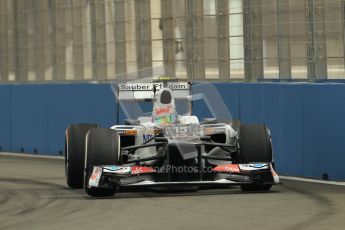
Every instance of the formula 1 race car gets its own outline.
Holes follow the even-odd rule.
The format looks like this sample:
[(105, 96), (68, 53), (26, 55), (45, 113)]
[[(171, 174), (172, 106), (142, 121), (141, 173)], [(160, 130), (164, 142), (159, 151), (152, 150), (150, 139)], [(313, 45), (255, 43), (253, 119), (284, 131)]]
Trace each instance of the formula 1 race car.
[[(217, 118), (206, 118), (199, 121), (198, 117), (192, 115), (193, 96), (191, 88), (192, 84), (188, 82), (179, 82), (175, 79), (165, 77), (161, 77), (148, 83), (132, 82), (116, 83), (116, 91), (117, 111), (119, 111), (119, 102), (131, 102), (140, 103), (146, 101), (152, 102), (152, 110), (149, 115), (124, 120), (124, 125), (115, 125), (110, 128), (102, 128), (95, 124), (76, 124), (68, 126), (65, 136), (65, 169), (68, 186), (72, 188), (84, 188), (85, 192), (92, 196), (113, 196), (121, 187), (140, 187), (179, 188), (197, 188), (205, 186), (226, 186), (239, 185), (243, 191), (268, 191), (272, 185), (279, 183), (279, 179), (274, 169), (270, 131), (265, 125), (257, 124), (243, 124), (234, 120), (221, 120)], [(179, 116), (178, 109), (179, 100), (185, 102), (184, 108), (188, 112)], [(134, 109), (132, 104), (127, 110)]]

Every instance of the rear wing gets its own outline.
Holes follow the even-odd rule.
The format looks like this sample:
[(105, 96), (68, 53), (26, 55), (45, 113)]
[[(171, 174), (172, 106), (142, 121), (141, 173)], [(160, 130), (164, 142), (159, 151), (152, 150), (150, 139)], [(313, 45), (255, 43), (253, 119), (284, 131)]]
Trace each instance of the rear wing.
[(174, 98), (178, 100), (188, 100), (191, 93), (191, 82), (152, 82), (148, 83), (132, 82), (127, 82), (125, 83), (118, 83), (116, 86), (116, 91), (117, 95), (116, 99), (119, 101), (152, 101), (154, 98), (157, 91), (164, 87), (168, 87), (172, 90)]
[[(178, 101), (186, 100), (188, 104), (187, 109), (189, 114), (191, 114), (192, 108), (192, 97), (191, 99), (192, 91), (192, 86), (191, 82), (164, 81), (156, 82), (147, 82), (129, 81), (127, 82), (117, 82), (112, 84), (112, 87), (116, 96), (116, 124), (120, 124), (119, 123), (120, 102), (122, 108), (126, 108), (125, 107), (126, 102), (150, 102), (154, 100), (156, 94), (160, 89), (164, 87), (168, 87), (172, 91), (174, 99)], [(130, 104), (127, 111), (131, 111), (135, 114), (139, 114), (140, 109), (138, 105)]]

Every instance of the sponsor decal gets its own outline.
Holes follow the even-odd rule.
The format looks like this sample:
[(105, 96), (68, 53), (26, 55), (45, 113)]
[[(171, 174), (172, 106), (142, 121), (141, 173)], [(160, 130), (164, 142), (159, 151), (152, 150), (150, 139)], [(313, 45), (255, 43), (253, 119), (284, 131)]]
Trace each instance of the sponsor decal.
[(160, 107), (155, 110), (155, 114), (158, 115), (165, 114), (169, 114), (173, 112), (172, 106), (170, 105), (169, 105), (165, 107)]
[(114, 171), (118, 170), (122, 168), (122, 166), (112, 165), (108, 166), (103, 166), (104, 171), (105, 170)]
[(161, 116), (153, 117), (152, 121), (162, 126), (166, 125), (170, 125), (171, 123), (175, 123), (177, 119), (177, 117), (178, 116), (170, 114), (172, 115), (165, 115)]
[(173, 90), (184, 90), (189, 88), (189, 87), (188, 83), (171, 83), (173, 84), (168, 84), (168, 87)]
[(267, 164), (249, 164), (250, 167), (257, 168), (262, 168), (267, 167)]
[(162, 84), (158, 83), (159, 84), (145, 83), (136, 83), (138, 84), (133, 83), (133, 84), (128, 83), (126, 84), (119, 84), (119, 90), (122, 91), (136, 91), (134, 90), (141, 91), (149, 91), (153, 90), (153, 86), (156, 85), (156, 89), (161, 88), (162, 86)]
[(143, 141), (145, 142), (151, 139), (152, 137), (153, 139), (153, 135), (151, 134), (143, 134)]
[(149, 167), (139, 166), (132, 166), (131, 169), (131, 174), (140, 174), (151, 173), (156, 172), (153, 168)]
[[(152, 91), (154, 87), (154, 85), (157, 91), (163, 88), (163, 83), (119, 83), (118, 86), (120, 91)], [(180, 82), (178, 83), (168, 83), (168, 88), (170, 88), (172, 90), (185, 90), (189, 89), (189, 84), (186, 82)]]
[(104, 166), (103, 168), (103, 172), (118, 174), (124, 175), (125, 174), (129, 174), (131, 171), (131, 167), (127, 167), (112, 165), (114, 166)]
[(88, 187), (97, 187), (99, 186), (99, 182), (102, 172), (102, 168), (100, 167), (96, 167), (96, 165), (93, 169), (93, 171), (91, 175), (89, 180)]
[(124, 135), (133, 136), (137, 135), (137, 130), (135, 129), (127, 129), (125, 130), (118, 130), (118, 132), (120, 135)]
[(239, 164), (239, 168), (244, 171), (253, 171), (263, 169), (268, 169), (269, 165), (268, 167), (268, 164), (257, 163), (255, 164)]
[(124, 135), (125, 134), (125, 130), (118, 130), (118, 132), (120, 135)]
[(236, 173), (240, 173), (239, 165), (237, 164), (228, 164), (224, 165), (219, 165), (214, 168), (213, 167), (213, 171), (223, 172)]

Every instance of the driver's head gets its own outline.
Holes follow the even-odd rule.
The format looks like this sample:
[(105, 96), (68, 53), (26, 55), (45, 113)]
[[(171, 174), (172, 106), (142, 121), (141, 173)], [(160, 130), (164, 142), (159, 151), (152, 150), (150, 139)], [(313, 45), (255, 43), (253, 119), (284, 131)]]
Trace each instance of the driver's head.
[(160, 97), (159, 99), (162, 104), (171, 104), (172, 100), (172, 96), (170, 91), (165, 89), (161, 92)]
[(175, 102), (172, 91), (168, 88), (161, 88), (156, 95), (155, 100), (153, 105), (152, 120), (154, 122), (158, 124), (168, 124), (175, 123), (177, 120), (177, 115), (175, 106)]

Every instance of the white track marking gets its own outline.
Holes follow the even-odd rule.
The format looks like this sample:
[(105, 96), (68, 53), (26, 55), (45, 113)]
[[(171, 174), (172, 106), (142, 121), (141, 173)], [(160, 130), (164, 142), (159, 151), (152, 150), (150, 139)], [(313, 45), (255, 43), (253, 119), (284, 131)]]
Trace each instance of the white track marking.
[(17, 153), (1, 152), (0, 151), (0, 156), (15, 156), (22, 157), (37, 158), (52, 159), (56, 159), (63, 160), (64, 158), (63, 156), (59, 156), (45, 155), (40, 155), (36, 154), (38, 155), (31, 154)]
[(345, 186), (345, 182), (331, 181), (320, 180), (312, 179), (302, 178), (298, 177), (286, 176), (278, 176), (282, 179), (291, 180), (307, 182), (323, 184), (336, 185), (341, 186)]

